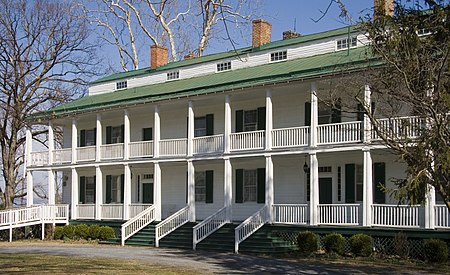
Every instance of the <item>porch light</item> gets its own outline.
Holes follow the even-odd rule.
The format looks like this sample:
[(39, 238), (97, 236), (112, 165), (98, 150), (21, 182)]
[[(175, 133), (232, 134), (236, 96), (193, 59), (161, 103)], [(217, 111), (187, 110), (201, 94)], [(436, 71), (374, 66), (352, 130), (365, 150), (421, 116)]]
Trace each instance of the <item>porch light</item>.
[(309, 173), (309, 169), (310, 170), (306, 160), (307, 158), (307, 156), (305, 156), (305, 162), (303, 166), (303, 170), (305, 173)]

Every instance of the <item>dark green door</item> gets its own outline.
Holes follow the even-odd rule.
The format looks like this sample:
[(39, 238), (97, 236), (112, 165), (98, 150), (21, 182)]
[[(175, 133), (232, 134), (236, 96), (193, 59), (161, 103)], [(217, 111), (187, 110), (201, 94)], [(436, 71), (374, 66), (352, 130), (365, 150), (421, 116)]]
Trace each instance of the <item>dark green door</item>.
[(148, 203), (152, 204), (153, 202), (153, 183), (143, 183), (143, 203)]
[(331, 204), (332, 202), (332, 178), (319, 178), (319, 204)]

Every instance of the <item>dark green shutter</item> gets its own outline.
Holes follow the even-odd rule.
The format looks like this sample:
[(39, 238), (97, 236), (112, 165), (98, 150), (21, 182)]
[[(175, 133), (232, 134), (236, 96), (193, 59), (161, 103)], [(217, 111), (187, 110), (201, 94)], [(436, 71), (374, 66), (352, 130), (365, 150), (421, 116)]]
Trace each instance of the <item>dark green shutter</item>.
[(186, 176), (185, 189), (185, 200), (187, 204), (188, 202), (188, 193), (189, 185), (188, 187), (189, 183), (188, 185), (189, 176), (188, 172), (186, 172)]
[(124, 183), (125, 177), (124, 179), (124, 174), (121, 174), (120, 179), (121, 183), (120, 187), (121, 185), (121, 201), (119, 202), (123, 203), (124, 201)]
[(265, 203), (265, 168), (258, 168), (257, 171), (257, 203)]
[(85, 130), (81, 130), (80, 133), (80, 147), (84, 147), (86, 145), (86, 141), (85, 138), (86, 132)]
[(124, 129), (124, 124), (122, 124), (121, 127), (121, 143), (124, 143), (124, 134), (125, 136)]
[(357, 107), (357, 121), (363, 121), (364, 119), (364, 112), (362, 104), (358, 104)]
[(345, 167), (345, 202), (348, 203), (354, 203), (355, 201), (355, 164), (346, 164)]
[(213, 174), (213, 170), (208, 170), (205, 172), (206, 176), (206, 198), (205, 202), (208, 203), (213, 203)]
[(111, 203), (112, 201), (112, 176), (110, 175), (106, 175), (106, 203)]
[(243, 203), (243, 169), (236, 169), (236, 183), (235, 198), (235, 202), (238, 203)]
[(237, 110), (236, 113), (236, 119), (235, 128), (236, 132), (243, 132), (243, 110)]
[(97, 131), (95, 127), (94, 129), (94, 145), (96, 145), (97, 139)]
[(381, 162), (382, 163), (374, 163), (374, 181), (373, 185), (374, 191), (374, 203), (383, 204), (385, 203), (385, 194), (383, 191), (383, 189), (385, 185), (385, 163)]
[(305, 111), (304, 115), (305, 119), (305, 126), (311, 126), (311, 103), (309, 102), (305, 102)]
[(80, 180), (79, 184), (80, 188), (79, 193), (79, 203), (81, 204), (85, 204), (85, 200), (86, 182), (86, 178), (83, 176), (81, 176), (79, 180)]
[(153, 140), (153, 137), (152, 128), (143, 128), (143, 141), (149, 141)]
[(341, 109), (341, 105), (340, 100), (341, 102), (340, 98), (338, 101), (332, 109), (331, 118), (331, 122), (334, 123), (340, 123), (341, 121), (342, 114)]
[[(92, 177), (94, 178), (95, 187), (94, 188), (94, 196), (93, 194), (94, 198), (94, 203), (97, 199), (96, 194), (97, 193), (96, 186), (97, 188), (96, 176)], [(101, 201), (100, 203), (102, 203)]]
[(106, 129), (106, 144), (111, 144), (112, 142), (112, 128), (111, 126), (107, 126)]
[(209, 136), (214, 135), (214, 118), (213, 114), (207, 114), (206, 117), (206, 135)]
[(266, 109), (265, 107), (261, 107), (257, 109), (257, 130), (265, 130), (266, 126)]

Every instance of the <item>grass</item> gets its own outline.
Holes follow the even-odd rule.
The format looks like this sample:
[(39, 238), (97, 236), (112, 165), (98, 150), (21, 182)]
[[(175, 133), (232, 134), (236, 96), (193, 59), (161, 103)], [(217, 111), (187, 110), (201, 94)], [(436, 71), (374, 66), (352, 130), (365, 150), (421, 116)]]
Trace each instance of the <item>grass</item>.
[(192, 274), (196, 271), (179, 268), (155, 265), (149, 265), (134, 261), (127, 261), (108, 258), (93, 257), (63, 256), (22, 253), (0, 253), (0, 269), (3, 274), (15, 273), (32, 274), (122, 274)]

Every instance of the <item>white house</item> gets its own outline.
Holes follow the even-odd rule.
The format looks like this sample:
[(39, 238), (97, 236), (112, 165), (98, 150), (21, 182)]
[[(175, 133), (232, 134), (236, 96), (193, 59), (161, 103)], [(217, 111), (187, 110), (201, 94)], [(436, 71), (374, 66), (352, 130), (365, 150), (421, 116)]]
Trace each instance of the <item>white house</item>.
[[(368, 38), (353, 27), (344, 28), (271, 42), (271, 24), (257, 19), (253, 24), (252, 47), (167, 63), (167, 48), (151, 46), (151, 67), (112, 75), (90, 83), (89, 95), (35, 116), (36, 125), (45, 121), (49, 129), (49, 151), (33, 151), (28, 130), (26, 174), (28, 190), (33, 188), (33, 172), (48, 171), (50, 204), (54, 204), (55, 172), (63, 173), (63, 202), (70, 205), (70, 220), (123, 220), (122, 236), (124, 240), (153, 221), (158, 221), (156, 237), (157, 241), (187, 222), (195, 222), (193, 246), (230, 221), (237, 224), (235, 241), (237, 245), (266, 223), (343, 226), (440, 229), (450, 228), (448, 210), (430, 193), (426, 207), (399, 205), (380, 190), (380, 185), (393, 186), (389, 178), (403, 178), (405, 167), (386, 148), (372, 131), (370, 121), (364, 114), (346, 113), (321, 103), (320, 98), (330, 92), (330, 79), (358, 74), (379, 61), (366, 57)], [(412, 138), (421, 118), (407, 116), (396, 118), (383, 118), (387, 128), (406, 120)], [(54, 127), (62, 128), (64, 139), (62, 148), (54, 147)], [(371, 102), (370, 82), (364, 87), (366, 104)], [(33, 198), (29, 191), (27, 201), (32, 206)]]

